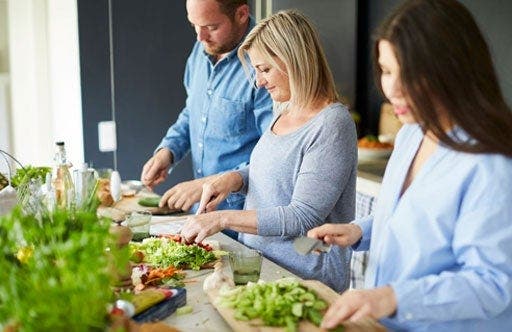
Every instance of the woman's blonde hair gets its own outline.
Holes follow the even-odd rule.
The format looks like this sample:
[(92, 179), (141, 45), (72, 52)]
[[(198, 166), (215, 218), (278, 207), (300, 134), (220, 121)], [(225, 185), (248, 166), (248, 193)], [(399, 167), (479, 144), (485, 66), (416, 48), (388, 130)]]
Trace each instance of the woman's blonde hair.
[[(275, 58), (279, 59), (285, 64), (290, 86), (291, 97), (290, 102), (302, 108), (309, 106), (320, 98), (325, 98), (332, 102), (338, 101), (339, 97), (335, 86), (333, 77), (322, 48), (320, 44), (318, 34), (308, 19), (302, 14), (295, 10), (280, 11), (261, 21), (251, 30), (239, 48), (238, 55), (246, 71), (249, 72), (247, 61), (247, 52), (252, 48), (257, 49), (275, 69), (280, 70)], [(280, 103), (276, 103), (276, 107), (280, 109)]]

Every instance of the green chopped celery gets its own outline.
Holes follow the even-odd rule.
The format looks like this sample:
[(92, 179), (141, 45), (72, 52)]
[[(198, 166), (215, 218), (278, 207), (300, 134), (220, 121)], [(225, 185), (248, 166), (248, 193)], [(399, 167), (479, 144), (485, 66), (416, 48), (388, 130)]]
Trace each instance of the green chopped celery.
[(278, 326), (285, 327), (287, 331), (295, 331), (300, 320), (305, 319), (312, 321), (315, 325), (319, 325), (322, 319), (320, 308), (326, 308), (327, 304), (312, 291), (299, 284), (297, 280), (286, 278), (274, 282), (260, 283), (237, 287), (233, 290), (229, 291), (221, 291), (219, 303), (223, 306), (233, 308), (235, 312), (234, 317), (239, 320), (247, 321), (256, 318), (260, 318), (265, 326)]
[(189, 314), (193, 312), (193, 307), (189, 305), (186, 305), (179, 308), (177, 308), (176, 313), (178, 316), (181, 315)]
[(313, 309), (309, 309), (311, 310), (308, 310), (308, 317), (311, 322), (317, 326), (320, 326), (322, 320), (322, 316), (319, 311)]
[(296, 322), (290, 317), (285, 317), (286, 325), (286, 331), (289, 332), (293, 332), (297, 331), (297, 329)]
[(303, 304), (301, 303), (293, 303), (292, 308), (292, 312), (295, 316), (300, 317), (302, 317), (303, 313)]

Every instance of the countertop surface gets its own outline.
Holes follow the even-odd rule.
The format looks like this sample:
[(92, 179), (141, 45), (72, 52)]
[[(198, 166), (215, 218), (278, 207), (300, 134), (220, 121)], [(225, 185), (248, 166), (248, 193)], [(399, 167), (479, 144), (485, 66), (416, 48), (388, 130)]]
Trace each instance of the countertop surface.
[(375, 181), (381, 183), (388, 160), (389, 159), (374, 159), (376, 160), (360, 161), (358, 163), (358, 175), (367, 179)]
[(381, 184), (388, 159), (375, 159), (377, 160), (365, 161), (360, 161), (358, 164), (358, 170), (356, 188), (357, 192), (372, 196), (377, 197), (379, 193)]
[[(209, 301), (207, 296), (203, 290), (203, 282), (207, 276), (213, 272), (213, 269), (205, 269), (207, 270), (193, 271), (187, 270), (187, 276), (185, 280), (187, 295), (187, 305), (192, 306), (193, 311), (188, 314), (178, 315), (174, 313), (165, 319), (164, 323), (176, 328), (181, 331), (190, 331), (199, 332), (214, 331), (219, 332), (232, 331), (232, 329)], [(150, 232), (153, 234), (158, 232), (166, 234), (173, 233), (180, 229), (186, 218), (183, 214), (182, 216), (152, 216), (151, 227)], [(267, 259), (263, 257), (260, 279), (267, 281), (271, 281), (286, 277), (294, 277), (301, 281), (302, 279)], [(359, 332), (386, 331), (383, 327), (371, 319), (366, 319), (356, 323), (345, 323), (345, 330), (348, 332)], [(206, 240), (211, 240), (218, 241), (221, 250), (232, 251), (240, 250), (246, 247), (242, 244), (221, 233), (217, 233)], [(231, 273), (227, 257), (223, 256), (223, 262), (226, 273)]]
[[(233, 331), (210, 303), (202, 288), (204, 279), (213, 272), (213, 268), (205, 270), (196, 271), (186, 270), (187, 276), (185, 280), (187, 293), (187, 304), (193, 307), (192, 313), (183, 315), (178, 315), (174, 313), (163, 321), (166, 323), (183, 331), (220, 331)], [(300, 278), (291, 273), (267, 259), (263, 257), (260, 279), (267, 281), (271, 281), (285, 277), (295, 277), (300, 280)], [(221, 233), (217, 233), (206, 240), (215, 240), (219, 242), (221, 250), (234, 251), (243, 249), (245, 246), (238, 242)], [(178, 223), (183, 221), (184, 217), (165, 217), (156, 218), (154, 217), (159, 226), (164, 226), (163, 221), (167, 219), (172, 222), (173, 218)], [(226, 257), (223, 257), (223, 263), (227, 272), (231, 271)], [(152, 233), (155, 233), (157, 227), (152, 226)], [(176, 229), (180, 228), (179, 225)]]

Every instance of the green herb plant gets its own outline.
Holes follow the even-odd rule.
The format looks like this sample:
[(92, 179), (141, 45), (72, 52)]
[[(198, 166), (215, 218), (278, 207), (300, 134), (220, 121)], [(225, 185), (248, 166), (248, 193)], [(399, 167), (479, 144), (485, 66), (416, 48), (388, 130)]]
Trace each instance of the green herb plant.
[(114, 294), (111, 287), (115, 273), (127, 264), (129, 255), (127, 248), (118, 248), (109, 232), (111, 220), (97, 218), (95, 211), (74, 211), (58, 210), (37, 216), (24, 214), (18, 206), (10, 215), (0, 217), (0, 329), (13, 326), (16, 331), (105, 331), (108, 325), (107, 306), (114, 301)]
[(28, 165), (23, 168), (19, 168), (14, 175), (11, 180), (13, 188), (16, 188), (24, 183), (25, 183), (32, 179), (36, 180), (37, 179), (41, 180), (43, 184), (47, 173), (51, 172), (51, 168), (44, 166), (36, 167)]

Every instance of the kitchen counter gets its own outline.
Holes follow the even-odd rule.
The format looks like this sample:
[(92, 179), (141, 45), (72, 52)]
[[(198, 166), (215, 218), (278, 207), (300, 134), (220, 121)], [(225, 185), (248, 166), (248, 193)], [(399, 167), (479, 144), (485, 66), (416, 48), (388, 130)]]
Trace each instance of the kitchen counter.
[[(220, 331), (233, 331), (210, 303), (202, 288), (204, 279), (213, 272), (213, 268), (205, 270), (195, 271), (186, 270), (187, 276), (185, 280), (187, 295), (187, 304), (193, 307), (192, 313), (183, 315), (178, 315), (174, 313), (163, 321), (166, 323), (183, 331)], [(267, 259), (263, 258), (260, 277), (263, 280), (270, 281), (286, 277), (294, 277), (300, 280), (301, 279), (290, 272)], [(245, 246), (238, 242), (221, 233), (217, 233), (207, 239), (218, 241), (222, 250), (231, 251), (242, 250)], [(222, 258), (226, 273), (230, 273), (229, 263), (226, 256)], [(174, 217), (178, 221), (183, 220), (183, 217)], [(167, 218), (172, 220), (172, 216)]]
[[(177, 315), (175, 312), (162, 322), (183, 331), (188, 331), (201, 332), (212, 331), (221, 332), (233, 330), (220, 315), (209, 301), (202, 288), (205, 278), (213, 272), (213, 269), (205, 269), (207, 270), (193, 271), (187, 270), (187, 276), (185, 280), (187, 295), (187, 305), (192, 306), (193, 310), (190, 314)], [(165, 233), (174, 232), (182, 226), (185, 216), (177, 216), (173, 217), (165, 216), (152, 216), (151, 234), (158, 232)], [(302, 281), (302, 279), (267, 259), (263, 258), (261, 270), (260, 279), (267, 281), (271, 281), (286, 277), (294, 277)], [(376, 331), (380, 332), (385, 330), (381, 325), (370, 319), (365, 319), (359, 322), (345, 323), (345, 331), (350, 332), (369, 332)], [(211, 236), (207, 240), (219, 241), (221, 250), (232, 251), (240, 250), (246, 247), (242, 244), (221, 233)], [(226, 273), (231, 273), (228, 259), (225, 255), (222, 260), (225, 267)]]
[(380, 186), (381, 184), (388, 159), (374, 159), (376, 160), (364, 161), (359, 161), (358, 166), (358, 170), (356, 188), (357, 191), (371, 196), (377, 197), (380, 190)]

